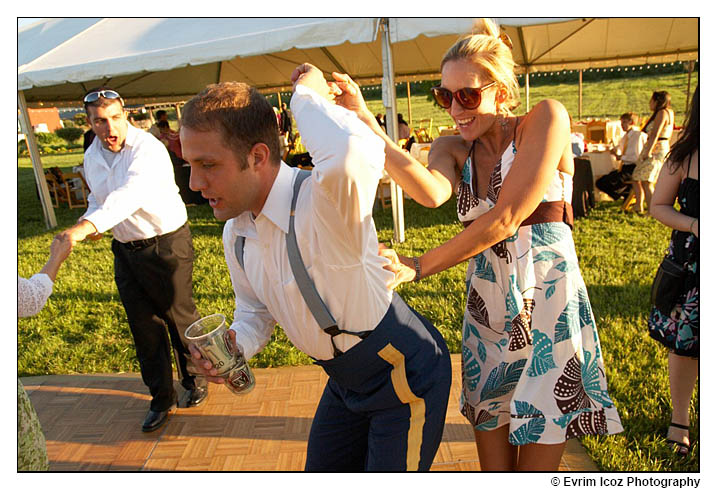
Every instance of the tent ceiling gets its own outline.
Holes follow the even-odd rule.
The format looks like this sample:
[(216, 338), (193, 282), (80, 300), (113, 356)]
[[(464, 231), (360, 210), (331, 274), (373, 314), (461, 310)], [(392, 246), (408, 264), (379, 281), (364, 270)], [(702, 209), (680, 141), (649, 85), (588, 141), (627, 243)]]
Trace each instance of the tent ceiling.
[[(242, 19), (188, 19), (184, 18), (148, 19), (106, 19), (53, 19), (31, 25), (18, 33), (18, 90), (23, 90), (28, 104), (35, 107), (43, 103), (56, 106), (76, 105), (88, 88), (104, 84), (117, 88), (130, 103), (184, 101), (210, 83), (229, 80), (245, 81), (266, 93), (290, 89), (289, 73), (300, 63), (309, 61), (328, 74), (332, 71), (347, 72), (362, 84), (380, 83), (383, 73), (377, 18), (323, 19), (260, 18)], [(522, 19), (497, 19), (513, 41), (513, 50), (518, 72), (539, 71), (678, 61), (698, 58), (698, 19), (655, 18)], [(463, 34), (471, 31), (473, 19), (420, 19), (390, 19), (395, 81), (437, 78), (441, 58), (446, 50)]]

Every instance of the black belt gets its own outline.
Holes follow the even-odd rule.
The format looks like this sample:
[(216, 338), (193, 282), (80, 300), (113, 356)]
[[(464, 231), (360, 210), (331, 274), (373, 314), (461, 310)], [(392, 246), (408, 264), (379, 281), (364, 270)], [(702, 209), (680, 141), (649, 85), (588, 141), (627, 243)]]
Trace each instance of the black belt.
[(186, 221), (182, 226), (175, 230), (166, 234), (155, 236), (147, 239), (143, 239), (134, 241), (124, 242), (119, 242), (123, 246), (129, 250), (134, 252), (145, 248), (157, 243), (162, 239), (170, 236), (174, 234), (188, 225)]
[(659, 137), (657, 140), (660, 141), (667, 140), (670, 138), (664, 137)]

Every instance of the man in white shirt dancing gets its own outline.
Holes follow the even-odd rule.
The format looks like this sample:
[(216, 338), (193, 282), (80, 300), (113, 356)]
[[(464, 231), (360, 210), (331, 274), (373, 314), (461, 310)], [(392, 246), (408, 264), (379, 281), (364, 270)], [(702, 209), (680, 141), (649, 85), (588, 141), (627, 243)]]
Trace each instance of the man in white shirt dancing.
[[(310, 176), (280, 160), (275, 116), (266, 98), (244, 83), (226, 83), (209, 86), (184, 106), (181, 133), (184, 156), (191, 166), (190, 187), (207, 197), (217, 219), (226, 220), (223, 237), (225, 253), (237, 302), (229, 335), (249, 359), (269, 342), (276, 320), (295, 346), (313, 358), (330, 376), (313, 421), (308, 443), (306, 471), (429, 470), (442, 436), (451, 378), (449, 352), (438, 331), (387, 288), (394, 274), (382, 268), (388, 262), (378, 254), (378, 241), (372, 217), (373, 202), (384, 163), (384, 143), (353, 114), (332, 103), (336, 87), (328, 85), (319, 70), (307, 63), (294, 71), (295, 90), (290, 107), (315, 166)], [(224, 382), (191, 345), (196, 367), (214, 383)], [(307, 298), (316, 298), (333, 324), (323, 324), (321, 312)], [(295, 238), (301, 262), (291, 245)]]
[(148, 386), (152, 397), (149, 411), (142, 425), (143, 432), (154, 431), (165, 423), (178, 398), (174, 388), (170, 350), (175, 349), (184, 388), (188, 391), (186, 405), (192, 407), (204, 402), (207, 395), (206, 380), (188, 373), (185, 355), (189, 353), (183, 340), (186, 327), (199, 318), (192, 296), (193, 245), (185, 208), (175, 183), (171, 161), (164, 145), (151, 135), (128, 124), (120, 94), (106, 86), (89, 91), (84, 99), (89, 124), (96, 136), (84, 155), (85, 178), (91, 191), (87, 210), (77, 223), (60, 234), (69, 238), (73, 244), (86, 238), (97, 238), (107, 230), (112, 229), (115, 279), (133, 337), (144, 383)]

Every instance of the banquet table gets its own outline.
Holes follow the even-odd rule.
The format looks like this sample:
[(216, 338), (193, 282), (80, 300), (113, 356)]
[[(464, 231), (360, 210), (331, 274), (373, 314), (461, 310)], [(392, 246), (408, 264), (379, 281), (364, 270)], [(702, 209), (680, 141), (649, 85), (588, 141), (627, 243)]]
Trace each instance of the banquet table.
[[(594, 186), (596, 180), (614, 170), (618, 169), (619, 162), (610, 152), (586, 152), (580, 158), (589, 160), (591, 165), (591, 170), (593, 174)], [(594, 187), (594, 193), (596, 201), (600, 200), (599, 194), (601, 193), (598, 189)]]

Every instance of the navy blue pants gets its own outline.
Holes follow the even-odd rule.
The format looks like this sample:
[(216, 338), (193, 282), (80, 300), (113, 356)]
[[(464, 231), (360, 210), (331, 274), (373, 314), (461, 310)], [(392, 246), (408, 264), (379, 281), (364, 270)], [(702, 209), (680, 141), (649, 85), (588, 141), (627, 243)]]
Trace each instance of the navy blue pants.
[(387, 314), (368, 337), (343, 354), (331, 360), (317, 361), (330, 377), (315, 415), (309, 437), (305, 471), (378, 471), (429, 470), (441, 441), (451, 383), (451, 364), (448, 349), (438, 330), (410, 307), (395, 293)]

